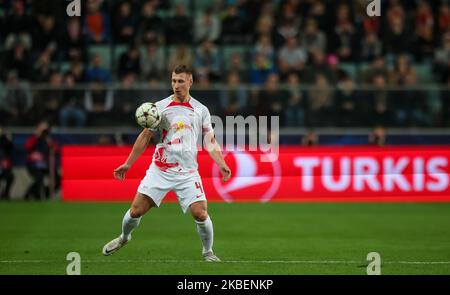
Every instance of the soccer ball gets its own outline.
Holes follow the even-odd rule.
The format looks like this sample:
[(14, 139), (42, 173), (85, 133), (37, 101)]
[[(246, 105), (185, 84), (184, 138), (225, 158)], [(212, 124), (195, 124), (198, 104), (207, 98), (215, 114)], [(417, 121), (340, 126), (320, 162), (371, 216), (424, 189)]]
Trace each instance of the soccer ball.
[(136, 110), (135, 117), (136, 121), (141, 127), (146, 128), (156, 128), (159, 124), (161, 120), (162, 117), (160, 112), (156, 105), (154, 103), (146, 102), (139, 106)]

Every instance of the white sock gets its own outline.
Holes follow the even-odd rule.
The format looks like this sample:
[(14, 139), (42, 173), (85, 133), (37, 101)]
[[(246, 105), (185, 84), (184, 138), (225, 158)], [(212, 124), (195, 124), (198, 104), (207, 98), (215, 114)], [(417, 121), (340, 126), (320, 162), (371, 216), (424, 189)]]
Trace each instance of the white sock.
[(206, 253), (210, 251), (212, 251), (213, 241), (213, 225), (211, 220), (209, 215), (205, 221), (195, 221), (197, 225), (197, 231), (199, 235), (203, 245), (203, 249), (202, 254)]
[(132, 218), (130, 214), (130, 210), (128, 210), (125, 214), (123, 219), (122, 226), (122, 231), (121, 238), (126, 240), (130, 240), (131, 238), (131, 232), (139, 225), (141, 218), (142, 217), (136, 218)]

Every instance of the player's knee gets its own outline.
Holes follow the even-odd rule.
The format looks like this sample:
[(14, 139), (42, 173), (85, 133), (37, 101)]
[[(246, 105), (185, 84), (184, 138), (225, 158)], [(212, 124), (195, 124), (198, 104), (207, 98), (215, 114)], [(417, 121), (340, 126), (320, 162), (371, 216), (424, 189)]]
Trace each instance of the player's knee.
[(203, 211), (195, 212), (194, 215), (195, 220), (202, 222), (206, 220), (208, 217), (207, 211), (205, 210), (201, 210)]
[(142, 209), (136, 206), (132, 206), (130, 209), (130, 216), (133, 218), (137, 218), (141, 217), (144, 213)]

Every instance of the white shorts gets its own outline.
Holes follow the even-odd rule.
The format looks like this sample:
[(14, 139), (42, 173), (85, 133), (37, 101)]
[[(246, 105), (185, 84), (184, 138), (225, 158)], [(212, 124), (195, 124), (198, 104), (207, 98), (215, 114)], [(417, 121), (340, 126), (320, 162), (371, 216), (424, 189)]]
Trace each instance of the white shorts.
[(138, 188), (138, 192), (151, 198), (158, 208), (166, 195), (169, 191), (173, 191), (176, 193), (180, 206), (185, 214), (191, 204), (200, 201), (206, 201), (206, 198), (200, 176), (197, 172), (184, 175), (176, 175), (162, 171), (152, 164), (146, 172), (146, 176), (142, 179)]

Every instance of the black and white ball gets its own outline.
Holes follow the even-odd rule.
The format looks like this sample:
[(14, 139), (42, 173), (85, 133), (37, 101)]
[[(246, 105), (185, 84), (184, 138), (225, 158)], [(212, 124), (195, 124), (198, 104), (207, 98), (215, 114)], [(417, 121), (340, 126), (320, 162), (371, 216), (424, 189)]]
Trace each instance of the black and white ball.
[(159, 124), (161, 121), (161, 114), (159, 110), (155, 104), (154, 103), (146, 102), (141, 105), (136, 109), (135, 118), (137, 122), (141, 127), (146, 128), (156, 128)]

